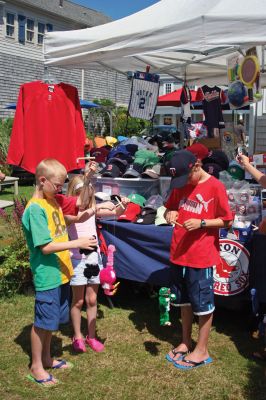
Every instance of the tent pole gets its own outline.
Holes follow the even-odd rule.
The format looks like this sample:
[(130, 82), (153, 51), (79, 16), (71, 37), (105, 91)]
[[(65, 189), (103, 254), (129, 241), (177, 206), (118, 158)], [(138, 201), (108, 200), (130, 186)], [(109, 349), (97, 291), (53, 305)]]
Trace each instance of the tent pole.
[(258, 106), (258, 102), (256, 102), (255, 105), (255, 110), (254, 127), (254, 154), (256, 153), (257, 145), (257, 122)]

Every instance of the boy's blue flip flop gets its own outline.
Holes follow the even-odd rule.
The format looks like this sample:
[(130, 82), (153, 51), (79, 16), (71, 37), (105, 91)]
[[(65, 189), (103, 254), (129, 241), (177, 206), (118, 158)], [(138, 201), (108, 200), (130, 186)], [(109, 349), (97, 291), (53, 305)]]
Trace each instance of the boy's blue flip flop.
[(49, 374), (49, 377), (44, 379), (41, 379), (39, 380), (35, 378), (30, 374), (28, 374), (27, 377), (30, 381), (35, 383), (39, 385), (40, 386), (48, 388), (54, 387), (54, 386), (58, 385), (59, 382), (56, 378), (56, 381), (51, 385), (47, 385), (45, 384), (54, 380), (54, 379), (53, 375)]
[[(176, 362), (173, 364), (176, 368), (184, 370), (189, 370), (202, 366), (209, 364), (213, 362), (213, 359), (210, 357), (207, 358), (207, 359), (200, 362), (197, 362), (190, 360), (185, 359), (185, 355), (181, 360), (189, 365), (183, 365)], [(193, 365), (190, 365), (191, 364)]]
[[(171, 350), (174, 355), (174, 357), (171, 357), (168, 353), (165, 357), (167, 361), (174, 363), (176, 361), (180, 360), (186, 355), (187, 355), (188, 352), (182, 351), (177, 351), (174, 349)], [(176, 359), (174, 361), (174, 359), (179, 353), (180, 356)]]

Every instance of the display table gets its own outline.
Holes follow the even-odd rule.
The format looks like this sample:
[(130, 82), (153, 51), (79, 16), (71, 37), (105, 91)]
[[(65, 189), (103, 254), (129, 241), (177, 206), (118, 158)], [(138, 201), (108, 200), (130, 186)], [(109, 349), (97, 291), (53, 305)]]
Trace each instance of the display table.
[(19, 178), (17, 177), (12, 177), (6, 176), (4, 180), (5, 181), (0, 181), (0, 193), (1, 191), (3, 186), (12, 185), (14, 186), (14, 195), (18, 196), (18, 182)]
[(169, 272), (169, 254), (170, 244), (173, 228), (169, 226), (142, 225), (131, 223), (119, 222), (106, 220), (101, 222), (102, 232), (107, 244), (112, 244), (116, 246), (115, 259), (115, 269), (118, 278), (122, 278), (140, 282), (147, 282), (168, 287), (170, 281)]
[[(122, 278), (140, 282), (147, 282), (161, 286), (168, 286), (170, 282), (169, 265), (170, 267), (169, 256), (170, 245), (173, 228), (168, 226), (143, 225), (106, 220), (101, 221), (102, 232), (107, 244), (112, 244), (116, 246), (115, 259), (115, 268), (118, 278)], [(230, 304), (238, 297), (237, 295), (246, 293), (249, 286), (249, 252), (247, 247), (232, 239), (220, 239), (220, 244), (221, 264), (214, 269), (214, 293), (223, 298), (223, 302), (226, 301), (226, 297), (230, 297)], [(258, 239), (256, 235), (253, 247), (256, 255), (256, 241), (261, 240), (261, 250), (259, 250), (262, 264), (265, 259), (263, 252), (265, 249), (266, 237)], [(266, 267), (264, 273), (266, 278)]]

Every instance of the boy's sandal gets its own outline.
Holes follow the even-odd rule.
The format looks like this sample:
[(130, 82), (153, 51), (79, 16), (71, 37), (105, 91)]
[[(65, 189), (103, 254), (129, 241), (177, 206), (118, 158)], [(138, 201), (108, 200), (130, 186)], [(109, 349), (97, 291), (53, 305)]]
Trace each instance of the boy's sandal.
[[(53, 387), (59, 384), (59, 381), (52, 376), (54, 375), (49, 374), (49, 377), (44, 379), (41, 379), (39, 380), (35, 378), (30, 374), (28, 374), (27, 377), (30, 381), (35, 383), (43, 387), (47, 387), (48, 388)], [(45, 384), (50, 382), (53, 382), (53, 384), (49, 385)]]
[(209, 364), (213, 362), (213, 359), (210, 357), (200, 362), (197, 362), (190, 360), (185, 359), (185, 355), (180, 361), (181, 361), (185, 363), (189, 365), (184, 365), (180, 364), (177, 362), (176, 361), (173, 365), (177, 368), (185, 370), (189, 370), (192, 369)]
[(57, 359), (58, 363), (50, 368), (53, 369), (69, 369), (73, 368), (73, 364), (71, 362), (63, 360), (64, 359)]
[[(174, 356), (172, 358), (169, 354), (169, 352), (166, 356), (167, 361), (172, 362), (174, 362), (180, 360), (186, 355), (190, 352), (188, 351), (178, 351), (174, 349), (176, 348), (174, 348), (171, 350)], [(178, 355), (180, 356), (178, 358), (174, 358)]]

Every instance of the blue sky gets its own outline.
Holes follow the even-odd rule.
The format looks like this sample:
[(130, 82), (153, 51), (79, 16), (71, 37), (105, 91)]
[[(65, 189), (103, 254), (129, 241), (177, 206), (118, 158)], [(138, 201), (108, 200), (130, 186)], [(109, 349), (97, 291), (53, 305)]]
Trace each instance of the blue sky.
[(73, 2), (82, 5), (86, 7), (91, 8), (104, 13), (114, 19), (119, 19), (148, 7), (155, 3), (159, 0), (70, 0)]

